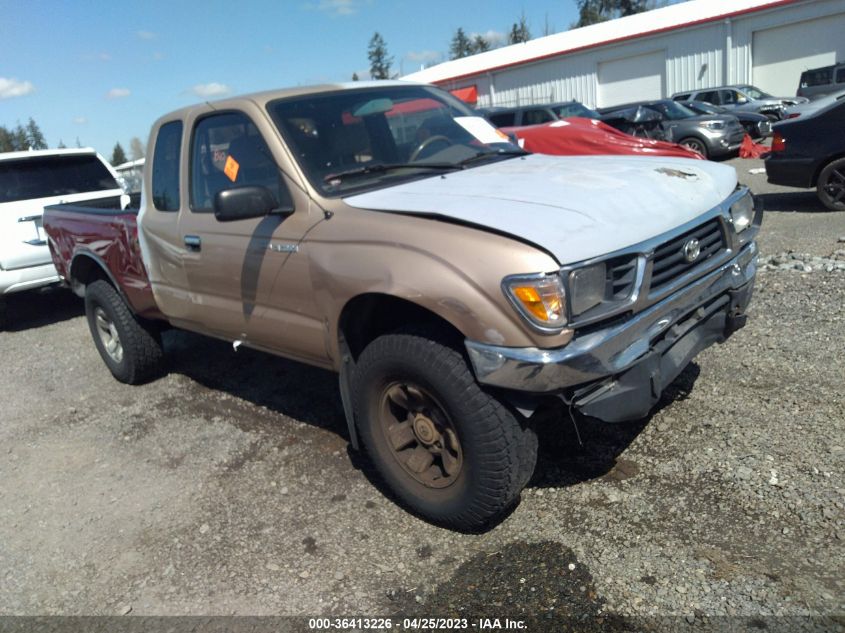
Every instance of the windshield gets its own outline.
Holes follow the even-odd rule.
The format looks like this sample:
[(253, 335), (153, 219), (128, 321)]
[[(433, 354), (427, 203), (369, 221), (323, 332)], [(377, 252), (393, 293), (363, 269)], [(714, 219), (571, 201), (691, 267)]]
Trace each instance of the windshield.
[(741, 86), (740, 88), (746, 95), (752, 99), (765, 99), (772, 98), (772, 96), (760, 90), (753, 86)]
[(394, 86), (390, 86), (287, 98), (269, 103), (267, 109), (311, 183), (328, 196), (342, 195), (356, 189), (386, 186), (404, 180), (428, 176), (452, 169), (458, 169), (492, 160), (501, 160), (523, 151), (484, 119), (476, 115), (461, 102), (444, 91), (426, 86)]
[(650, 104), (646, 106), (661, 113), (667, 120), (679, 120), (697, 116), (695, 112), (688, 108), (674, 101), (667, 101)]
[(569, 103), (553, 107), (552, 110), (562, 119), (569, 117), (580, 117), (598, 119), (600, 118), (599, 113), (589, 108), (578, 102), (571, 102)]

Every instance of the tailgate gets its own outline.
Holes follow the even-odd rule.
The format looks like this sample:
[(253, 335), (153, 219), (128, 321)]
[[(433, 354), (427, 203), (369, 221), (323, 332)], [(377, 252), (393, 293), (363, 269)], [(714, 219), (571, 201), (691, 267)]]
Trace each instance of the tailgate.
[(94, 193), (85, 193), (62, 196), (17, 201), (0, 204), (0, 269), (11, 270), (47, 264), (53, 262), (47, 245), (47, 236), (42, 225), (43, 208), (48, 205), (62, 203), (73, 203), (94, 200), (108, 202), (112, 200), (116, 208), (120, 208), (120, 189)]

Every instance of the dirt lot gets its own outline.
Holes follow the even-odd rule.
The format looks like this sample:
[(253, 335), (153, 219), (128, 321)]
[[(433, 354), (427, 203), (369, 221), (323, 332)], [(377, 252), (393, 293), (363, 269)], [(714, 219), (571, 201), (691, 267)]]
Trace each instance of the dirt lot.
[[(579, 448), (569, 423), (548, 422), (538, 472), (513, 513), (487, 534), (457, 534), (430, 525), (401, 510), (377, 485), (363, 460), (350, 452), (334, 375), (189, 334), (171, 331), (165, 338), (173, 369), (167, 376), (140, 388), (114, 382), (95, 351), (78, 300), (64, 290), (18, 296), (10, 302), (10, 331), (0, 332), (4, 377), (0, 385), (0, 614), (210, 614), (383, 615), (412, 612), (432, 616), (465, 613), (514, 618), (531, 614), (677, 616), (684, 625), (715, 616), (754, 616), (761, 627), (778, 621), (766, 616), (841, 615), (845, 609), (845, 395), (845, 272), (762, 270), (748, 326), (724, 345), (707, 350), (683, 373), (657, 411), (640, 423), (581, 427), (585, 446)], [(812, 194), (766, 185), (764, 176), (747, 173), (761, 162), (734, 160), (742, 180), (763, 195), (768, 209), (760, 242), (763, 256), (791, 250), (827, 258), (845, 246), (845, 213), (825, 212)]]

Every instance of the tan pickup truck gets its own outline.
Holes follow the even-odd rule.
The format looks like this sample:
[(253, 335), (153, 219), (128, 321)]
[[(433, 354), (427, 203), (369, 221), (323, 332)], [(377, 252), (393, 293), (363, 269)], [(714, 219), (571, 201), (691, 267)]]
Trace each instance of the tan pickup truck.
[(374, 82), (273, 91), (189, 107), (164, 116), (153, 125), (137, 228), (133, 211), (58, 206), (47, 209), (44, 222), (58, 271), (85, 299), (90, 328), (104, 361), (118, 379), (131, 383), (150, 379), (159, 370), (161, 322), (337, 371), (352, 444), (364, 448), (391, 489), (409, 507), (427, 519), (456, 528), (477, 530), (512, 506), (535, 469), (537, 411), (552, 409), (568, 425), (572, 414), (616, 422), (643, 417), (697, 352), (743, 326), (756, 270), (755, 236), (762, 216), (730, 167), (699, 160), (650, 157), (553, 157), (527, 154), (451, 95), (434, 87), (400, 82)]

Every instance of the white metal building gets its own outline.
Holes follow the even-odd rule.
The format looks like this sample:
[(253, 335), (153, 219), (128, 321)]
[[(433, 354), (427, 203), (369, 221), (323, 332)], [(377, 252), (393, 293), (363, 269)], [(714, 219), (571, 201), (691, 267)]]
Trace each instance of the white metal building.
[(465, 89), (470, 93), (477, 92), (477, 106), (527, 105), (576, 99), (591, 106), (602, 107), (630, 101), (667, 97), (678, 91), (747, 82), (778, 96), (795, 95), (802, 70), (845, 61), (845, 0), (692, 0), (655, 10), (544, 37), (444, 63), (406, 76), (402, 79), (434, 83), (448, 89)]

